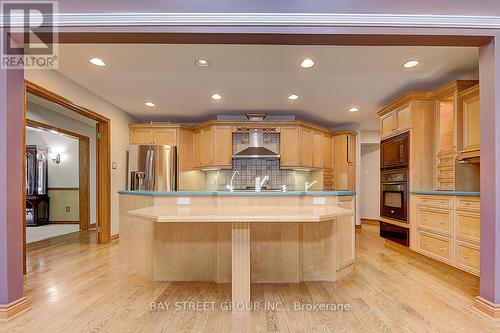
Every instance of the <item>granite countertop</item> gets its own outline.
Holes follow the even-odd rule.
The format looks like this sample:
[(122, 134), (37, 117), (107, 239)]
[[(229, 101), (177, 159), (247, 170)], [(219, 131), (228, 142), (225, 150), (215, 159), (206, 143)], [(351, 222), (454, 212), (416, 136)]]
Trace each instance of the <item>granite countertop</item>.
[(435, 195), (456, 196), (473, 196), (478, 197), (480, 196), (480, 192), (468, 191), (447, 191), (427, 190), (414, 190), (409, 192), (412, 194), (427, 195)]
[(335, 217), (353, 215), (352, 210), (334, 206), (298, 206), (276, 207), (249, 206), (243, 207), (212, 206), (203, 206), (182, 207), (174, 206), (156, 206), (138, 209), (128, 212), (129, 216), (161, 223), (180, 223), (184, 222), (191, 223), (231, 223), (236, 222), (269, 223), (280, 222), (284, 223), (307, 222), (313, 223), (333, 220)]
[(135, 191), (118, 191), (119, 194), (143, 195), (146, 196), (349, 196), (356, 195), (356, 192), (348, 191), (289, 191), (285, 192), (279, 191), (265, 191), (261, 192), (243, 191), (237, 191), (233, 192), (225, 191), (186, 191), (164, 192)]

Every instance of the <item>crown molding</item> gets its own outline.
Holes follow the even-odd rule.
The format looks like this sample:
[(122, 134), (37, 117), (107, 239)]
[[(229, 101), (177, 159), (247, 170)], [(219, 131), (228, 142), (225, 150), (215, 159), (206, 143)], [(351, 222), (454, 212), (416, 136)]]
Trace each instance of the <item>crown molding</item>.
[[(59, 27), (94, 27), (145, 26), (294, 26), (317, 27), (371, 27), (450, 28), (489, 29), (500, 29), (500, 16), (472, 16), (438, 15), (385, 14), (333, 14), (311, 13), (59, 13), (54, 16)], [(18, 26), (22, 25), (22, 20), (14, 18), (13, 25)]]

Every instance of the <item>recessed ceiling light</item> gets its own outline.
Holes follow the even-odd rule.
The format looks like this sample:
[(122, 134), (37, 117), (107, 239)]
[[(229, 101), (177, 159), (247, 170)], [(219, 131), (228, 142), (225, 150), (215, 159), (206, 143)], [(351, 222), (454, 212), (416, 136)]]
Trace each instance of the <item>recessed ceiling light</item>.
[(288, 99), (291, 100), (296, 100), (300, 97), (299, 96), (295, 94), (292, 94), (288, 96)]
[(107, 65), (106, 64), (102, 59), (98, 58), (92, 58), (88, 61), (90, 61), (90, 63), (96, 66), (102, 67)]
[(416, 60), (410, 60), (403, 64), (403, 67), (408, 69), (411, 68), (418, 66), (420, 63), (420, 61)]
[(149, 107), (155, 107), (155, 104), (149, 101), (144, 103), (146, 104), (145, 105)]
[(218, 100), (222, 99), (222, 97), (220, 94), (216, 93), (215, 93), (210, 97), (214, 100)]
[(358, 112), (359, 110), (359, 108), (355, 107), (353, 107), (348, 110), (351, 112)]
[(310, 68), (314, 66), (315, 65), (315, 61), (309, 58), (307, 58), (303, 60), (300, 65), (302, 66), (300, 67), (306, 68)]
[(206, 59), (199, 58), (201, 59), (195, 59), (195, 64), (200, 67), (208, 67), (210, 66), (210, 62)]

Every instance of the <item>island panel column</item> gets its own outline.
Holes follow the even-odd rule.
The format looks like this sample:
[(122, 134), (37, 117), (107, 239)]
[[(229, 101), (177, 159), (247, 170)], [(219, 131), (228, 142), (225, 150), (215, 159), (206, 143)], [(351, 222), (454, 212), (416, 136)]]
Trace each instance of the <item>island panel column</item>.
[(250, 223), (246, 222), (238, 223), (232, 223), (232, 301), (234, 306), (233, 310), (239, 311), (243, 310), (247, 310), (250, 303)]

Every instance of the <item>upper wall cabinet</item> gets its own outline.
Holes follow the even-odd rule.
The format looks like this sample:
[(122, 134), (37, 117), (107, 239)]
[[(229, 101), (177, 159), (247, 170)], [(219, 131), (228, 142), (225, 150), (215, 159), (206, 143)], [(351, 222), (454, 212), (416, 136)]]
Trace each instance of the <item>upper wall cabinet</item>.
[(153, 144), (176, 145), (177, 143), (177, 128), (173, 128), (163, 127), (152, 125), (131, 125), (129, 133), (129, 144)]
[(435, 93), (436, 104), (437, 132), (437, 179), (436, 188), (439, 190), (455, 190), (455, 185), (456, 161), (458, 149), (458, 143), (463, 136), (460, 132), (461, 124), (458, 120), (462, 117), (459, 114), (459, 95), (465, 90), (473, 86), (477, 85), (478, 81), (454, 81), (439, 89)]
[[(282, 126), (280, 129), (280, 164), (282, 168), (303, 168), (319, 170), (324, 168), (325, 160), (324, 133), (318, 130), (312, 128), (299, 125), (294, 126)], [(327, 165), (332, 163), (327, 160)], [(332, 147), (328, 143), (326, 145)]]
[(199, 169), (232, 169), (232, 126), (214, 125), (210, 125), (194, 130), (193, 138), (193, 167)]
[(335, 189), (340, 190), (356, 191), (356, 133), (349, 131), (344, 131), (342, 132), (338, 132), (334, 134), (334, 148), (335, 156), (334, 161), (335, 173)]
[(380, 121), (381, 137), (386, 138), (390, 137), (408, 130), (411, 126), (410, 117), (410, 107), (407, 105), (403, 107), (389, 112), (381, 116)]
[(459, 93), (458, 102), (459, 113), (458, 117), (459, 145), (458, 143), (459, 149), (458, 159), (473, 162), (479, 162), (480, 154), (480, 106), (479, 85), (476, 85)]

